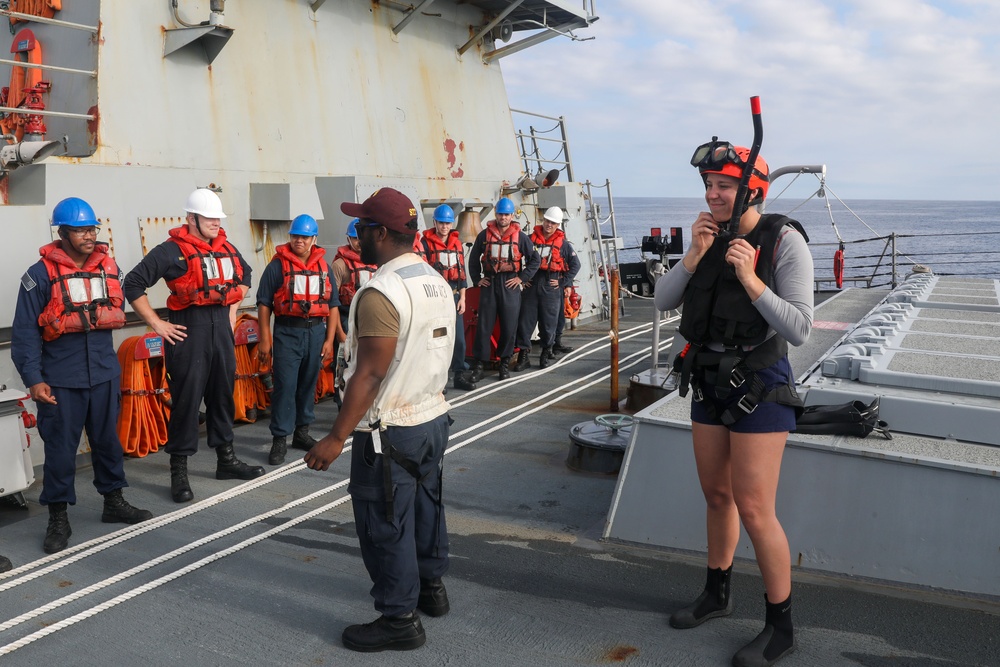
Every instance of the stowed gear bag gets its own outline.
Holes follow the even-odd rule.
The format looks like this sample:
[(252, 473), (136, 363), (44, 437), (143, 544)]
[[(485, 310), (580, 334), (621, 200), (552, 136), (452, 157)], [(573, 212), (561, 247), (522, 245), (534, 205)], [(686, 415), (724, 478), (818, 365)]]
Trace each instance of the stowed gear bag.
[(887, 422), (879, 420), (879, 396), (868, 406), (858, 400), (838, 405), (821, 405), (807, 406), (797, 420), (795, 432), (806, 434), (831, 435), (847, 435), (859, 437), (865, 437), (874, 431), (888, 439), (892, 440)]

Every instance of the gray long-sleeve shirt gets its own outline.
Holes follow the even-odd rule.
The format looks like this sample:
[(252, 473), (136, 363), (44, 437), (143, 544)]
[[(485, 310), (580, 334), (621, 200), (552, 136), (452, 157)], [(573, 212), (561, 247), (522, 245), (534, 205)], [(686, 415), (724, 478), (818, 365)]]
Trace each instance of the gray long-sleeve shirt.
[[(795, 346), (802, 345), (808, 338), (812, 327), (813, 315), (813, 281), (814, 275), (812, 258), (805, 240), (797, 231), (787, 228), (782, 231), (775, 248), (773, 261), (774, 271), (774, 291), (768, 286), (753, 304), (769, 325), (768, 338), (776, 333)], [(676, 309), (682, 304), (685, 289), (693, 273), (687, 271), (682, 262), (678, 262), (670, 271), (657, 280), (654, 296), (656, 307), (660, 310)]]

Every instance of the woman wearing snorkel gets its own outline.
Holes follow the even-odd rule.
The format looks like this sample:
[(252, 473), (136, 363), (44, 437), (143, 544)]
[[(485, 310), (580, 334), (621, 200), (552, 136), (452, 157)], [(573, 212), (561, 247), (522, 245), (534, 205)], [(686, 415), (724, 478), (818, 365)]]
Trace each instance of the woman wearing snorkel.
[[(759, 213), (754, 206), (763, 202), (768, 192), (768, 166), (757, 154), (759, 140), (751, 150), (714, 139), (697, 148), (691, 160), (704, 181), (707, 210), (700, 213), (691, 228), (691, 244), (684, 258), (656, 283), (655, 302), (660, 311), (683, 307), (679, 331), (689, 344), (674, 362), (682, 397), (690, 387), (693, 444), (698, 476), (707, 505), (708, 564), (706, 588), (694, 602), (670, 615), (670, 624), (676, 628), (692, 628), (712, 618), (729, 615), (733, 608), (730, 579), (741, 523), (750, 537), (766, 590), (764, 631), (735, 654), (731, 663), (738, 667), (771, 665), (795, 649), (791, 610), (791, 572), (789, 546), (774, 509), (782, 456), (788, 432), (794, 430), (797, 410), (801, 408), (787, 354), (788, 345), (803, 345), (810, 333), (813, 315), (813, 263), (801, 225), (785, 216)], [(755, 125), (759, 126), (759, 107), (755, 108)]]

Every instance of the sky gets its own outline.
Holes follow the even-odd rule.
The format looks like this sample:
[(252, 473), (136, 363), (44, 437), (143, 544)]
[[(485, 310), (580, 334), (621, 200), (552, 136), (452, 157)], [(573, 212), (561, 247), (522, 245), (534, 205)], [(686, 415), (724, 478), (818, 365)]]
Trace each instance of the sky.
[[(829, 189), (844, 199), (1000, 200), (1000, 0), (596, 0), (597, 22), (574, 33), (582, 42), (560, 36), (500, 60), (512, 108), (565, 117), (576, 180), (611, 181), (615, 196), (700, 197), (701, 182), (689, 161), (695, 147), (716, 135), (737, 145), (750, 145), (753, 133), (749, 98), (760, 96), (764, 131), (761, 154), (772, 168), (795, 164), (826, 164)], [(515, 116), (516, 128), (526, 130), (529, 123)]]

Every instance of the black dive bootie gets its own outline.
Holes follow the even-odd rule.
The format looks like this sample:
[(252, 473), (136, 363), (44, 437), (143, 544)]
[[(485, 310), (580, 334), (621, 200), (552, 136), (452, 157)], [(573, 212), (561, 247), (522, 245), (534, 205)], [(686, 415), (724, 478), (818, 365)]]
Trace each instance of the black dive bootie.
[(673, 613), (668, 621), (673, 628), (686, 629), (695, 627), (710, 619), (731, 614), (733, 606), (730, 590), (730, 582), (732, 571), (732, 564), (728, 569), (708, 568), (705, 588), (702, 594), (691, 604)]
[(43, 546), (44, 553), (53, 554), (66, 548), (72, 532), (68, 519), (67, 508), (67, 502), (49, 503), (49, 520)]
[(395, 617), (382, 616), (370, 623), (350, 626), (343, 631), (342, 640), (346, 648), (362, 652), (374, 652), (386, 650), (409, 650), (418, 648), (426, 643), (425, 633), (419, 618), (415, 612), (411, 612)]
[(0, 555), (0, 573), (5, 572), (11, 570), (13, 566), (11, 561), (7, 557)]
[(125, 500), (121, 487), (105, 495), (101, 522), (108, 523), (117, 523), (134, 524), (151, 519), (153, 515), (150, 511), (136, 508)]
[(236, 457), (232, 444), (217, 446), (216, 451), (218, 459), (217, 465), (216, 478), (219, 480), (237, 479), (246, 480), (254, 479), (261, 476), (265, 473), (264, 468), (260, 466), (251, 466), (241, 461)]
[(171, 491), (172, 499), (177, 503), (187, 502), (193, 500), (193, 494), (188, 480), (187, 471), (187, 456), (171, 454), (170, 459), (171, 485)]
[(791, 595), (782, 603), (773, 604), (767, 601), (765, 594), (766, 617), (764, 629), (755, 639), (737, 652), (732, 659), (732, 667), (766, 667), (774, 664), (783, 657), (793, 652), (796, 648), (791, 617)]

